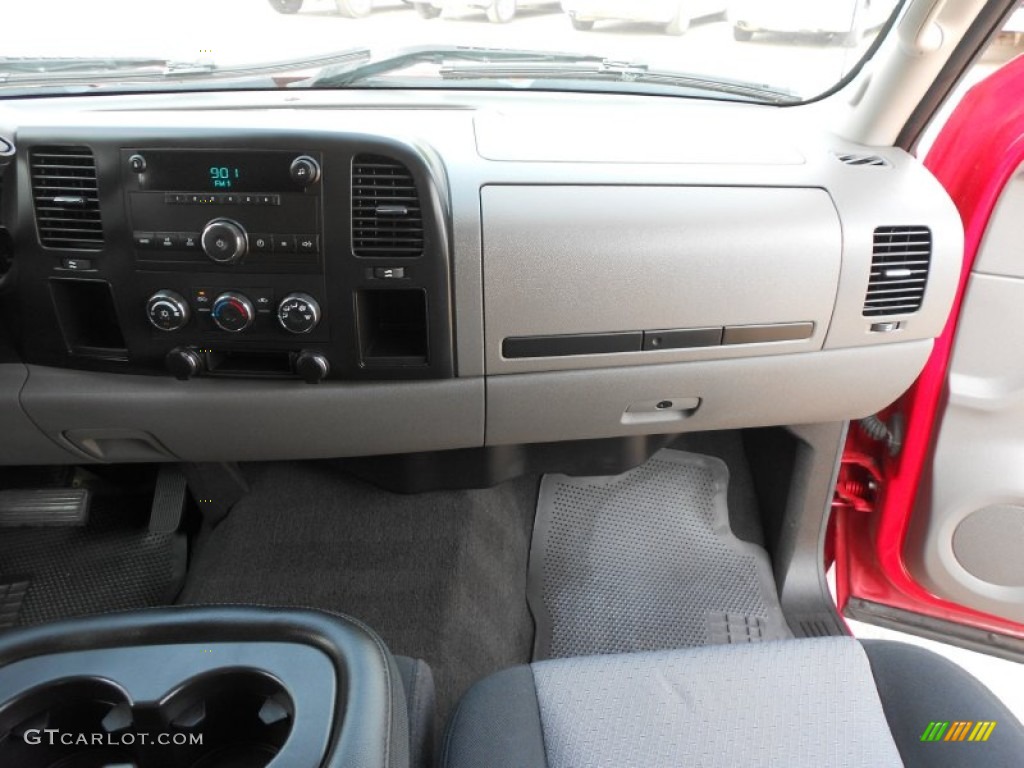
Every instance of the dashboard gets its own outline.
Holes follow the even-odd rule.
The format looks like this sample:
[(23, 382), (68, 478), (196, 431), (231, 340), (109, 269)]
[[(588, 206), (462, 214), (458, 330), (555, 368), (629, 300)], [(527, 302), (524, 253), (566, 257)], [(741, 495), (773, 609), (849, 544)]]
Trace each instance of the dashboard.
[(0, 157), (0, 304), (5, 328), (0, 353), (1, 464), (173, 460), (198, 461), (363, 456), (840, 420), (865, 416), (892, 402), (915, 380), (946, 320), (959, 277), (963, 235), (956, 209), (918, 161), (898, 149), (857, 146), (812, 126), (803, 109), (612, 95), (385, 91), (372, 93), (214, 93), (23, 100), (0, 106), (0, 135), (10, 146)]

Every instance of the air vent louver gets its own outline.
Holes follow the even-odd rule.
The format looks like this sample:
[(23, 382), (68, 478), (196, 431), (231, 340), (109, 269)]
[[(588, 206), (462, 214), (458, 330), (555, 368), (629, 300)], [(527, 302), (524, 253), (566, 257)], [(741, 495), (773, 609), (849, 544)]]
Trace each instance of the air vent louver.
[(871, 274), (863, 314), (868, 317), (911, 313), (920, 309), (926, 288), (932, 250), (932, 238), (930, 228), (918, 226), (878, 227), (874, 232), (874, 241)]
[(31, 153), (32, 180), (39, 236), (42, 245), (53, 248), (84, 250), (100, 250), (104, 244), (95, 163), (91, 149), (79, 146), (35, 147)]
[(418, 257), (424, 251), (424, 232), (422, 212), (414, 179), (406, 166), (390, 158), (373, 155), (359, 155), (354, 159), (352, 189), (353, 196), (352, 213), (353, 252), (360, 257)]
[(873, 167), (889, 167), (890, 163), (879, 155), (871, 154), (845, 153), (836, 154), (837, 159), (841, 162), (850, 166)]

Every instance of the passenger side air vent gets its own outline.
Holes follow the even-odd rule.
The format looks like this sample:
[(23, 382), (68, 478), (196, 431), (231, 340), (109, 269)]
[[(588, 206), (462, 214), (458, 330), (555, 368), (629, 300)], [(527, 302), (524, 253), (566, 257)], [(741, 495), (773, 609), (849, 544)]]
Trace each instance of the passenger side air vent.
[(930, 228), (917, 226), (878, 227), (874, 232), (874, 241), (871, 274), (863, 314), (868, 317), (916, 312), (921, 307), (927, 282), (932, 250), (932, 238)]
[(890, 167), (890, 163), (879, 155), (873, 154), (845, 153), (840, 153), (835, 155), (839, 161), (850, 166), (875, 167)]
[(399, 162), (386, 157), (365, 154), (355, 157), (353, 164), (352, 195), (352, 218), (353, 252), (358, 257), (416, 257), (422, 255), (424, 248), (424, 230), (422, 212), (415, 182), (408, 168)]
[(99, 250), (104, 246), (95, 162), (91, 149), (80, 146), (35, 147), (30, 154), (33, 189), (39, 237), (42, 245), (53, 248), (84, 250)]

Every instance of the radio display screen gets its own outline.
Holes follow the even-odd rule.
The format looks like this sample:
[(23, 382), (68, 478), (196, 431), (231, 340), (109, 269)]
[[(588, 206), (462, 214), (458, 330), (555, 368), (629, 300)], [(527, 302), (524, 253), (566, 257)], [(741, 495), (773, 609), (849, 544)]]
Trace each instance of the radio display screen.
[(140, 188), (144, 190), (207, 192), (271, 192), (301, 189), (302, 185), (292, 180), (289, 169), (293, 159), (302, 153), (286, 151), (173, 150), (141, 150), (137, 152), (145, 158), (147, 168), (138, 176)]

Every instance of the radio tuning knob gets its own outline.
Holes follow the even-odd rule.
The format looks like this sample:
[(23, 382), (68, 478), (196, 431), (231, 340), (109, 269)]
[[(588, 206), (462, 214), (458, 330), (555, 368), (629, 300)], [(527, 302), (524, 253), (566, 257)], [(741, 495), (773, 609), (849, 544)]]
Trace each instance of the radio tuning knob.
[(212, 261), (222, 264), (234, 264), (243, 259), (248, 250), (247, 233), (241, 225), (229, 219), (220, 218), (209, 221), (201, 234), (201, 243), (204, 251)]
[(310, 186), (318, 181), (321, 175), (321, 170), (319, 162), (315, 159), (307, 155), (300, 155), (293, 160), (289, 170), (292, 180), (304, 187)]

